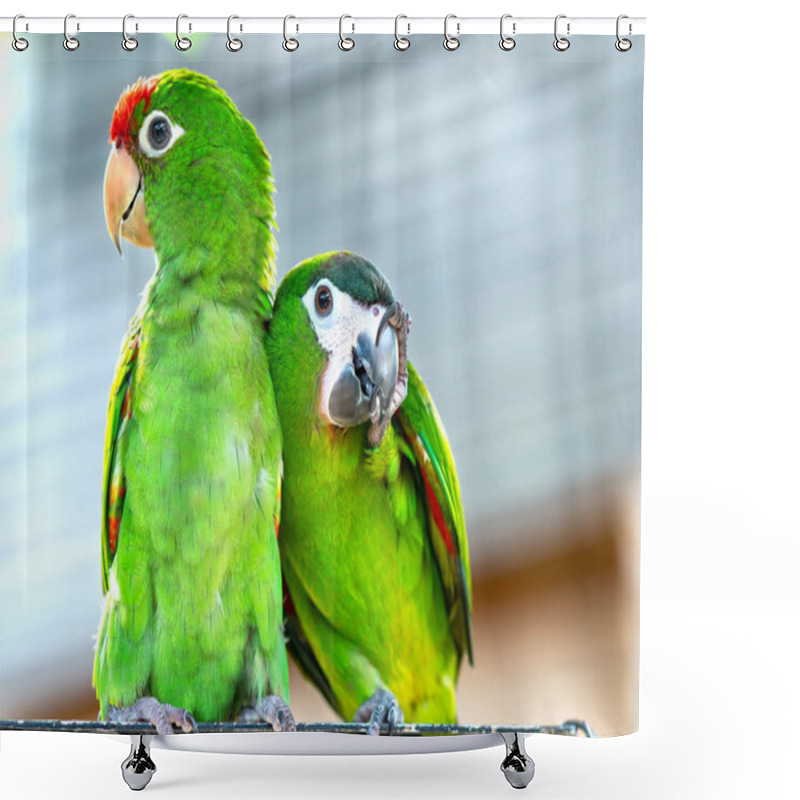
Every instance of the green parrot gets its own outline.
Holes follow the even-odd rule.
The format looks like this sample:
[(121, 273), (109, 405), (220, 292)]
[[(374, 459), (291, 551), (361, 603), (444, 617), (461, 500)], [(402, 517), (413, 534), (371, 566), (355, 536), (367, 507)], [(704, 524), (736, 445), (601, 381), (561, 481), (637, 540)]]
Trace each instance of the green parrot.
[(406, 338), (410, 320), (380, 272), (369, 262), (348, 252), (319, 255), (292, 269), (279, 286), (267, 335), (267, 349), (284, 441), (284, 475), (280, 546), (285, 589), (284, 604), (289, 647), (302, 669), (341, 717), (367, 723), (370, 734), (403, 722), (455, 723), (456, 715), (455, 687), (464, 652), (472, 663), (471, 620), (471, 582), (464, 518), (453, 457), (440, 418), (420, 377), (406, 359)]
[(239, 720), (268, 722), (275, 730), (296, 728), (289, 707), (288, 670), (282, 612), (282, 587), (277, 537), (281, 484), (281, 434), (264, 342), (274, 289), (274, 213), (270, 159), (255, 130), (211, 79), (188, 70), (173, 70), (135, 83), (121, 95), (112, 118), (103, 200), (109, 232), (119, 251), (121, 238), (155, 249), (156, 267), (125, 339), (112, 386), (107, 419), (102, 516), (102, 574), (105, 604), (98, 634), (93, 677), (102, 719), (122, 722), (149, 721), (163, 734), (175, 725), (190, 731), (198, 721)]

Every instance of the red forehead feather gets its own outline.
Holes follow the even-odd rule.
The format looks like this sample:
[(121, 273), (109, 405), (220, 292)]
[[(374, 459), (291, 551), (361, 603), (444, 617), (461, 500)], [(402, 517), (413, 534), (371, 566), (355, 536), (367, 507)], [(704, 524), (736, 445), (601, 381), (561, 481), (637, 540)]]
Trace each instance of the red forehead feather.
[(133, 133), (134, 112), (139, 104), (144, 101), (142, 116), (147, 113), (152, 95), (157, 85), (157, 77), (151, 77), (146, 79), (140, 79), (130, 86), (123, 92), (118, 101), (113, 114), (110, 130), (110, 141), (113, 143), (121, 139), (127, 145), (132, 141)]

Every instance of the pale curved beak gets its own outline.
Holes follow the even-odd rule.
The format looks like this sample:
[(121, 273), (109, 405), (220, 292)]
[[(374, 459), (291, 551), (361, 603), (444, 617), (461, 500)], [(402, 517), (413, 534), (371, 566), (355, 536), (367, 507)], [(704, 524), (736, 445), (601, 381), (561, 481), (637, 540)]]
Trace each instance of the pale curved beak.
[(112, 146), (105, 172), (104, 191), (104, 207), (109, 234), (117, 249), (121, 254), (121, 236), (139, 247), (152, 247), (153, 243), (145, 216), (144, 198), (141, 174), (132, 158), (123, 147)]

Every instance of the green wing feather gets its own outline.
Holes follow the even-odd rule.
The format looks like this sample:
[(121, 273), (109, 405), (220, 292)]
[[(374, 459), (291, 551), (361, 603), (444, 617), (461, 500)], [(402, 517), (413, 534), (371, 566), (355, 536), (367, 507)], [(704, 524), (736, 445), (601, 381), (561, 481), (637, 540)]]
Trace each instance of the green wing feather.
[(110, 395), (107, 417), (104, 457), (103, 499), (101, 529), (102, 561), (102, 582), (104, 595), (108, 590), (109, 573), (118, 545), (118, 537), (124, 506), (126, 487), (124, 467), (124, 458), (128, 427), (130, 422), (133, 381), (141, 334), (141, 322), (138, 314), (132, 322), (118, 361)]
[(458, 480), (452, 454), (444, 428), (429, 393), (415, 369), (408, 363), (408, 393), (393, 420), (394, 431), (405, 441), (414, 463), (418, 487), (425, 500), (428, 516), (428, 532), (441, 577), (452, 635), (461, 653), (467, 652), (471, 665), (473, 661), (471, 613), (471, 581), (465, 524)]

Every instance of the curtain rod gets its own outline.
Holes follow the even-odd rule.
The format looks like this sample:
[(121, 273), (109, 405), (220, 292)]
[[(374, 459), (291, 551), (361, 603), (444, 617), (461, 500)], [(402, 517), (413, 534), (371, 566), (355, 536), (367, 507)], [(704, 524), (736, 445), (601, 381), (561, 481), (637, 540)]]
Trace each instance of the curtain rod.
[[(560, 15), (559, 31), (571, 35), (615, 35), (617, 22), (617, 17), (572, 17)], [(347, 15), (341, 24), (344, 34), (395, 34), (395, 17), (359, 17)], [(499, 34), (501, 17), (460, 17), (456, 16), (450, 18), (448, 30), (454, 35), (487, 34)], [(75, 15), (69, 17), (69, 31), (71, 35), (86, 33), (122, 33), (122, 17), (83, 17)], [(297, 16), (290, 19), (288, 25), (289, 34), (338, 34), (341, 30), (339, 17), (313, 17)], [(506, 16), (504, 30), (508, 35), (554, 34), (554, 17), (522, 17)], [(282, 34), (284, 30), (284, 17), (253, 17), (236, 17), (231, 29), (237, 34)], [(128, 35), (148, 33), (176, 33), (176, 17), (141, 17), (129, 16), (126, 27)], [(444, 34), (444, 17), (411, 17), (401, 16), (397, 23), (399, 33), (404, 36), (420, 34)], [(181, 15), (181, 34), (214, 33), (226, 33), (228, 29), (228, 18)], [(31, 17), (19, 17), (16, 31), (20, 35), (28, 33), (43, 34), (64, 33), (65, 17)], [(623, 20), (622, 35), (644, 34), (646, 18), (642, 17), (630, 17)], [(13, 17), (0, 17), (0, 32), (12, 33)]]

